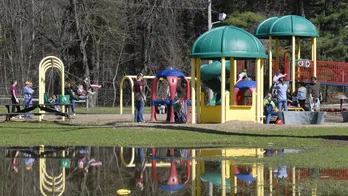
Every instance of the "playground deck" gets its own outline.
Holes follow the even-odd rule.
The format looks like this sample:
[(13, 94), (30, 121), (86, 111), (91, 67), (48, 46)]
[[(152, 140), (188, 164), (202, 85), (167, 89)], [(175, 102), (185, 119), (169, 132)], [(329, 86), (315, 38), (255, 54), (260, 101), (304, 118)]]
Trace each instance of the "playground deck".
[[(344, 62), (319, 61), (318, 61), (317, 62), (317, 76), (318, 82), (321, 82), (321, 84), (331, 85), (338, 86), (348, 86), (348, 63)], [(313, 74), (313, 68), (312, 66), (308, 68), (302, 67), (296, 68), (296, 80), (308, 82)], [(238, 61), (237, 66), (237, 72), (240, 73), (246, 65), (246, 61)], [(280, 68), (278, 67), (283, 67), (283, 65), (279, 66), (279, 65), (284, 63), (274, 60), (273, 63), (273, 74)], [(254, 68), (254, 64), (250, 63), (248, 67), (248, 72), (252, 77), (255, 73)], [(268, 73), (269, 67), (267, 62), (265, 62), (265, 68), (264, 73), (266, 74), (265, 77), (267, 77)], [(285, 67), (291, 68), (291, 61), (287, 61)], [(290, 80), (292, 72), (287, 74), (286, 80)], [(313, 63), (311, 60), (311, 66)], [(291, 71), (291, 69), (288, 70)], [(267, 80), (264, 81), (267, 82)]]

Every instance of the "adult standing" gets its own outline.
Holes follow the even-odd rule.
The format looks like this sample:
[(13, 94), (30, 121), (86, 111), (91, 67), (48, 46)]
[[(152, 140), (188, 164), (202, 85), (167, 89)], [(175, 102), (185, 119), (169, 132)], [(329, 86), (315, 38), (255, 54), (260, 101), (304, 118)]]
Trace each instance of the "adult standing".
[(143, 75), (144, 74), (141, 73), (137, 74), (137, 78), (133, 88), (133, 92), (135, 93), (135, 107), (134, 118), (134, 122), (144, 122), (144, 116), (143, 118), (144, 109), (144, 105), (146, 100), (144, 84), (142, 81), (143, 79)]
[(144, 173), (146, 169), (146, 156), (145, 158), (146, 149), (144, 148), (135, 148), (135, 173), (136, 187), (137, 187), (141, 190), (145, 189), (144, 188)]
[[(320, 108), (320, 83), (317, 83), (317, 78), (314, 76), (312, 76), (311, 79), (311, 84), (309, 86), (309, 90), (308, 88), (309, 93), (309, 97), (308, 102), (309, 100), (309, 105), (310, 111), (314, 112), (314, 109), (319, 110)], [(315, 109), (314, 107), (315, 105)]]
[(281, 112), (284, 105), (284, 111), (286, 111), (288, 110), (287, 101), (287, 93), (288, 85), (284, 83), (284, 82), (283, 78), (279, 78), (279, 83), (275, 85), (275, 89), (277, 90), (277, 102), (278, 110)]
[(277, 69), (273, 77), (273, 80), (272, 95), (275, 95), (277, 91), (275, 88), (275, 85), (279, 83), (279, 79), (282, 78), (286, 77), (287, 75), (286, 73), (282, 74), (280, 69)]
[[(24, 108), (28, 108), (32, 106), (32, 102), (34, 90), (32, 88), (32, 83), (28, 81), (25, 82), (24, 93), (24, 102), (25, 104)], [(32, 118), (32, 115), (28, 113), (27, 112), (24, 116), (24, 118)]]
[[(19, 100), (17, 96), (18, 89), (17, 88), (17, 82), (18, 81), (15, 80), (11, 81), (12, 84), (10, 88), (11, 96), (12, 108), (11, 112), (14, 113), (15, 111), (16, 108), (18, 113), (20, 111)], [(21, 119), (21, 116), (19, 116), (19, 119)]]
[(65, 90), (65, 94), (68, 95), (69, 95), (70, 99), (71, 107), (71, 111), (73, 116), (76, 116), (75, 105), (75, 100), (78, 100), (79, 97), (76, 95), (75, 91), (72, 87), (71, 82), (67, 82), (66, 85)]
[(307, 93), (307, 88), (306, 90), (305, 85), (303, 81), (302, 83), (301, 81), (300, 86), (297, 90), (297, 98), (300, 105), (300, 107), (302, 107), (305, 111), (305, 104)]

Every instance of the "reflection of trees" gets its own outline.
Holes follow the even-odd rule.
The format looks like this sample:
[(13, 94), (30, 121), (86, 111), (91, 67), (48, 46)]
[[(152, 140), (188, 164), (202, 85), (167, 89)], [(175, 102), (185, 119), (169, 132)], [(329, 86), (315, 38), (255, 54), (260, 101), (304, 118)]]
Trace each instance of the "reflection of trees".
[[(189, 185), (184, 188), (184, 189), (172, 194), (167, 193), (161, 190), (157, 184), (152, 181), (151, 168), (147, 167), (144, 176), (144, 180), (145, 188), (143, 192), (139, 191), (135, 189), (134, 168), (127, 168), (122, 165), (119, 156), (119, 148), (105, 147), (87, 147), (88, 151), (89, 151), (88, 158), (93, 158), (103, 163), (103, 165), (99, 167), (89, 167), (88, 173), (76, 168), (78, 159), (77, 155), (73, 158), (71, 158), (71, 167), (66, 169), (66, 191), (64, 195), (114, 195), (118, 189), (128, 189), (132, 190), (132, 195), (174, 195), (191, 195)], [(0, 195), (9, 195), (13, 196), (22, 195), (40, 195), (39, 184), (39, 166), (38, 161), (35, 162), (32, 170), (27, 172), (25, 169), (24, 162), (22, 158), (19, 159), (18, 167), (19, 171), (16, 175), (10, 168), (11, 158), (5, 154), (5, 148), (1, 148), (0, 157)], [(56, 174), (60, 171), (59, 164), (59, 159), (55, 158), (47, 159), (47, 173)], [(158, 168), (157, 173), (161, 180), (165, 181), (169, 174), (169, 168)], [(75, 151), (77, 151), (79, 147), (75, 147)], [(177, 172), (182, 172), (179, 168)], [(69, 156), (73, 156), (71, 152)]]

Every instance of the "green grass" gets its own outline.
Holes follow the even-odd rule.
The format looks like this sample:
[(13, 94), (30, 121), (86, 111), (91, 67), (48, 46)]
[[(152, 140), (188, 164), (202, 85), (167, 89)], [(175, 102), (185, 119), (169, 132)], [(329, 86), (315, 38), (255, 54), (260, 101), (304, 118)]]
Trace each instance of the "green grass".
[[(177, 127), (162, 125), (157, 125), (153, 127), (143, 124), (135, 125), (131, 127), (79, 126), (44, 122), (40, 123), (34, 122), (10, 122), (10, 123), (0, 123), (0, 146), (36, 146), (42, 144), (60, 146), (73, 146), (77, 145), (92, 146), (126, 146), (161, 147), (165, 146), (178, 147), (236, 147), (283, 148), (304, 149), (304, 152), (296, 154), (289, 154), (281, 158), (269, 159), (265, 158), (257, 160), (270, 164), (276, 164), (280, 161), (291, 164), (310, 167), (343, 167), (348, 167), (348, 152), (345, 145), (329, 145), (326, 141), (339, 139), (342, 140), (348, 140), (346, 128), (303, 128), (272, 130), (259, 130), (221, 131), (217, 130), (191, 127)], [(240, 161), (255, 161), (254, 158), (234, 158)]]
[[(329, 130), (325, 128), (317, 128), (295, 129), (290, 131), (276, 130), (272, 130), (254, 131), (250, 130), (236, 131), (221, 131), (209, 129), (190, 127), (178, 127), (162, 125), (149, 126), (145, 124), (141, 124), (130, 127), (83, 126), (67, 125), (44, 122), (40, 123), (34, 122), (11, 122), (0, 124), (0, 145), (20, 145), (22, 146), (43, 144), (58, 145), (87, 145), (110, 146), (139, 146), (143, 145), (148, 146), (238, 146), (251, 147), (266, 147), (270, 145), (283, 148), (301, 148), (305, 147), (310, 148), (323, 146), (324, 137), (332, 137)], [(346, 129), (342, 128), (335, 128), (334, 134), (337, 136), (346, 134)]]

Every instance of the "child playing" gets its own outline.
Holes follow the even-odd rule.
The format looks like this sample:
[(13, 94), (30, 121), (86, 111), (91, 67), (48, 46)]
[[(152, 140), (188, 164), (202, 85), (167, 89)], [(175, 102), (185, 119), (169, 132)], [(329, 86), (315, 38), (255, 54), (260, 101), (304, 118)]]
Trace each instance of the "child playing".
[[(56, 95), (52, 95), (49, 99), (49, 102), (52, 104), (59, 104), (59, 101)], [(61, 110), (60, 109), (58, 105), (54, 105), (54, 109), (57, 111)]]
[(87, 99), (87, 92), (83, 89), (83, 85), (79, 84), (81, 85), (78, 85), (77, 93), (79, 97), (79, 99), (83, 100)]
[(314, 98), (312, 102), (311, 103), (311, 104), (313, 111), (320, 111), (320, 102), (319, 98)]
[(90, 84), (89, 78), (87, 76), (84, 80), (85, 89), (89, 94), (93, 95), (95, 92), (92, 91), (93, 88), (100, 88), (103, 86), (96, 84)]
[(84, 171), (84, 172), (88, 173), (89, 166), (90, 167), (94, 167), (101, 166), (102, 164), (102, 162), (98, 161), (97, 162), (94, 158), (90, 159), (87, 158), (88, 151), (86, 150), (81, 150), (79, 151), (80, 159), (78, 161), (78, 167), (79, 169), (83, 169)]

